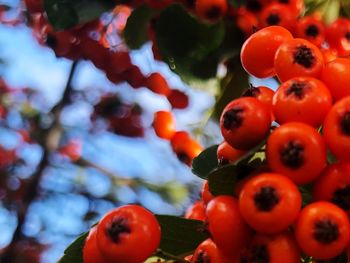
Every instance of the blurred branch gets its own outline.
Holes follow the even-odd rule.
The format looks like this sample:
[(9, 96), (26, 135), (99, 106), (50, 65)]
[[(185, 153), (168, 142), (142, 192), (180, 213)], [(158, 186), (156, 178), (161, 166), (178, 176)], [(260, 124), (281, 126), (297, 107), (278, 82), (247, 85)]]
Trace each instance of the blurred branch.
[(31, 204), (39, 194), (39, 187), (40, 183), (43, 173), (49, 162), (49, 156), (51, 151), (56, 149), (60, 138), (60, 133), (61, 129), (59, 121), (59, 117), (65, 105), (69, 102), (70, 98), (70, 94), (72, 90), (72, 81), (74, 77), (76, 70), (78, 62), (76, 61), (72, 63), (72, 64), (65, 88), (61, 100), (52, 108), (51, 112), (54, 117), (54, 120), (50, 126), (46, 130), (42, 132), (43, 136), (41, 145), (43, 149), (43, 155), (41, 160), (35, 173), (32, 175), (21, 204), (19, 206), (18, 211), (18, 222), (13, 236), (12, 241), (1, 257), (1, 263), (12, 263), (16, 255), (15, 247), (17, 242), (23, 238), (22, 230), (29, 208)]
[(81, 158), (79, 160), (74, 163), (77, 164), (77, 165), (85, 167), (90, 167), (95, 169), (109, 177), (113, 182), (119, 185), (128, 186), (133, 187), (139, 185), (139, 181), (138, 179), (134, 179), (124, 178), (100, 166), (88, 160)]
[(114, 185), (121, 186), (127, 186), (131, 188), (136, 189), (139, 187), (143, 187), (148, 189), (159, 194), (162, 198), (171, 203), (178, 203), (182, 201), (188, 194), (188, 189), (191, 186), (187, 185), (179, 184), (178, 182), (174, 181), (167, 182), (163, 184), (148, 182), (140, 178), (126, 178), (119, 175), (86, 159), (81, 158), (74, 163), (83, 167), (89, 167), (93, 168), (97, 170), (105, 175), (110, 178)]

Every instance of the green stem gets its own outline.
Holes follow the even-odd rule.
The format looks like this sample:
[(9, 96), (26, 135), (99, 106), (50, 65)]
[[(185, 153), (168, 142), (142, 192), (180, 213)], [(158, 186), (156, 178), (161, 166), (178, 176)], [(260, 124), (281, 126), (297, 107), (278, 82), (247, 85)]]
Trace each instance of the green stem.
[(186, 260), (177, 256), (171, 254), (166, 252), (159, 249), (158, 249), (155, 255), (160, 257), (162, 258), (174, 260), (178, 263), (188, 263), (190, 262)]

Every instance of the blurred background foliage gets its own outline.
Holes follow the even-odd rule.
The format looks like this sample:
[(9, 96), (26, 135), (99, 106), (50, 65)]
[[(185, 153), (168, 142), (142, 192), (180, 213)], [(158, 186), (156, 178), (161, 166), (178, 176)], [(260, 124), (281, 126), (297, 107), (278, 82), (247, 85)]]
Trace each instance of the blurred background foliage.
[[(262, 83), (276, 88), (277, 82), (273, 79), (261, 81), (248, 76), (240, 66), (239, 56), (240, 48), (247, 35), (238, 25), (235, 14), (210, 23), (196, 16), (180, 3), (157, 9), (144, 4), (133, 4), (141, 1), (83, 0), (45, 0), (42, 12), (33, 12), (27, 4), (32, 1), (4, 0), (0, 3), (0, 78), (0, 230), (1, 262), (57, 262), (68, 244), (100, 219), (102, 215), (115, 206), (127, 203), (138, 203), (159, 214), (183, 215), (185, 210), (198, 196), (202, 180), (192, 175), (190, 168), (179, 161), (169, 142), (156, 137), (152, 127), (153, 115), (158, 110), (172, 111), (176, 117), (177, 130), (185, 130), (205, 147), (218, 143), (221, 139), (217, 122), (223, 108), (232, 99), (238, 97), (250, 84), (257, 85)], [(107, 72), (107, 68), (98, 64), (101, 49), (94, 44), (84, 49), (93, 50), (88, 58), (82, 50), (87, 36), (97, 42), (103, 49), (129, 52), (132, 63), (139, 67), (121, 79)], [(175, 107), (173, 99), (155, 93), (136, 82), (136, 76), (147, 76), (154, 72), (160, 72), (172, 88), (189, 98), (188, 107)], [(350, 16), (350, 2), (346, 0), (305, 0), (305, 14), (319, 12), (326, 23), (330, 23), (340, 16)], [(93, 23), (92, 30), (82, 37), (73, 34), (80, 34), (86, 22)], [(229, 6), (233, 10), (254, 1), (232, 1)], [(69, 50), (56, 49), (61, 45), (69, 45)], [(68, 44), (57, 41), (71, 38)]]

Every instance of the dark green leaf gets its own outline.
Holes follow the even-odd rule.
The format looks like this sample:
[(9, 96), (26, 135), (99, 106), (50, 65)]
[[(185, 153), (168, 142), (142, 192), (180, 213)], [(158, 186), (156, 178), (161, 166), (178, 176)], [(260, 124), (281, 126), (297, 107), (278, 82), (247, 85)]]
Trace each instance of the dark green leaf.
[(180, 5), (175, 4), (164, 10), (159, 16), (155, 24), (155, 29), (158, 48), (164, 60), (169, 64), (170, 68), (176, 72), (186, 76), (194, 76), (206, 78), (215, 76), (219, 58), (215, 51), (221, 44), (225, 35), (225, 27), (223, 21), (213, 24), (204, 23), (192, 16)]
[(196, 175), (203, 179), (207, 179), (210, 172), (216, 168), (218, 167), (217, 152), (218, 145), (214, 145), (206, 149), (198, 156), (193, 160), (192, 167), (192, 172)]
[(155, 11), (146, 5), (142, 5), (134, 10), (130, 16), (127, 21), (123, 36), (125, 41), (129, 48), (133, 49), (137, 49), (141, 47), (141, 46), (148, 41), (147, 31), (148, 25)]
[(233, 163), (218, 167), (210, 172), (208, 178), (209, 189), (212, 194), (216, 196), (219, 195), (233, 195), (235, 186), (238, 181), (243, 179), (247, 176), (258, 167), (264, 164), (265, 159), (257, 156), (256, 153), (261, 150), (264, 145), (266, 141), (265, 140), (249, 151)]
[(327, 157), (328, 163), (332, 164), (333, 163), (337, 162), (337, 160), (335, 156), (329, 151), (327, 153)]
[(83, 249), (85, 242), (86, 237), (87, 239), (88, 233), (85, 233), (80, 236), (64, 251), (64, 256), (57, 262), (60, 263), (83, 263)]
[(99, 17), (102, 13), (111, 9), (116, 5), (116, 2), (112, 0), (73, 0), (75, 1), (67, 0), (45, 0), (44, 5), (46, 13), (48, 17), (50, 23), (58, 30), (67, 29), (79, 24), (91, 21)]
[(238, 58), (235, 58), (228, 63), (230, 63), (228, 67), (229, 72), (222, 82), (222, 91), (220, 95), (217, 100), (214, 111), (214, 117), (219, 120), (223, 110), (229, 102), (230, 103), (233, 99), (239, 98), (244, 90), (249, 87), (248, 75), (242, 67)]
[(309, 185), (299, 186), (298, 188), (301, 194), (302, 198), (302, 206), (305, 206), (309, 204), (313, 199), (312, 193), (313, 185), (311, 184), (307, 184)]
[(238, 167), (236, 166), (229, 165), (224, 167), (217, 169), (210, 174), (208, 178), (209, 189), (211, 193), (215, 196), (220, 195), (233, 195), (234, 193), (234, 186), (236, 183), (238, 179), (237, 178)]
[(209, 237), (205, 230), (204, 225), (202, 221), (194, 220), (187, 219), (179, 217), (166, 215), (156, 215), (157, 219), (160, 224), (162, 233), (160, 246), (159, 248), (167, 254), (171, 254), (176, 256), (183, 255), (187, 255), (193, 252), (198, 245), (203, 241)]

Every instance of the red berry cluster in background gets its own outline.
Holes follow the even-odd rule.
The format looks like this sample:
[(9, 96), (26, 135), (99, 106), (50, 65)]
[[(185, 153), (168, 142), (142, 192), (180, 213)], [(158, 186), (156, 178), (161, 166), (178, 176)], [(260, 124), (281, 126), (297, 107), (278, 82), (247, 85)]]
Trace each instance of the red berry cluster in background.
[(193, 159), (199, 155), (202, 150), (202, 146), (194, 139), (191, 136), (188, 132), (184, 131), (176, 131), (176, 126), (175, 119), (172, 113), (168, 111), (159, 111), (154, 114), (153, 128), (154, 127), (155, 134), (159, 137), (166, 140), (169, 140), (173, 151), (177, 156), (179, 160), (189, 166), (191, 166)]
[[(295, 38), (285, 28), (278, 26), (271, 26), (258, 31), (248, 38), (242, 47), (241, 56), (242, 64), (248, 72), (256, 77), (268, 77), (277, 76), (281, 83), (276, 93), (267, 87), (251, 87), (245, 91), (241, 97), (230, 102), (222, 112), (220, 126), (224, 141), (218, 148), (217, 157), (220, 166), (235, 163), (243, 155), (262, 144), (265, 139), (267, 143), (261, 148), (265, 155), (263, 163), (239, 179), (234, 190), (234, 196), (222, 195), (211, 195), (207, 180), (203, 185), (200, 200), (187, 210), (186, 217), (205, 221), (212, 238), (199, 245), (190, 262), (199, 262), (198, 257), (206, 258), (210, 262), (264, 262), (299, 262), (304, 254), (316, 260), (332, 260), (350, 248), (349, 198), (350, 190), (350, 91), (348, 82), (350, 66), (348, 58), (338, 58), (326, 63), (319, 48), (305, 39)], [(302, 196), (304, 188), (311, 189), (312, 200), (305, 203)], [(273, 120), (279, 125), (271, 125)], [(331, 154), (333, 159), (327, 160)]]
[[(57, 57), (64, 57), (75, 61), (83, 59), (91, 61), (96, 67), (105, 72), (107, 78), (114, 84), (119, 84), (126, 81), (132, 87), (136, 89), (143, 87), (148, 89), (154, 93), (166, 97), (173, 109), (183, 109), (187, 107), (189, 103), (188, 97), (183, 91), (176, 89), (172, 89), (163, 75), (158, 72), (154, 72), (148, 75), (144, 74), (137, 65), (133, 64), (129, 51), (121, 38), (125, 25), (127, 19), (131, 12), (131, 8), (139, 4), (132, 1), (127, 1), (126, 5), (117, 5), (111, 13), (112, 18), (107, 21), (102, 19), (98, 19), (91, 22), (80, 25), (68, 30), (55, 31), (49, 23), (44, 13), (42, 0), (30, 0), (25, 1), (27, 10), (30, 17), (29, 24), (33, 30), (33, 34), (41, 45), (50, 47), (55, 53)], [(134, 137), (139, 137), (144, 135), (144, 128), (142, 125), (140, 108), (129, 105), (125, 105), (119, 107), (118, 98), (114, 95), (102, 97), (100, 103), (94, 107), (96, 110), (93, 117), (100, 116), (107, 118), (108, 126), (110, 130), (118, 134)], [(115, 112), (106, 113), (110, 110), (105, 107), (114, 102)], [(151, 1), (149, 4), (155, 8), (160, 8), (159, 4), (153, 5)]]

